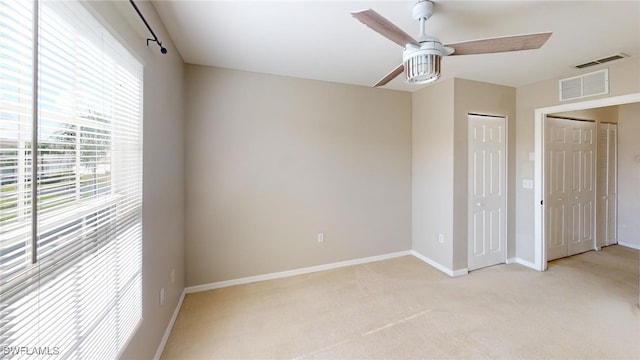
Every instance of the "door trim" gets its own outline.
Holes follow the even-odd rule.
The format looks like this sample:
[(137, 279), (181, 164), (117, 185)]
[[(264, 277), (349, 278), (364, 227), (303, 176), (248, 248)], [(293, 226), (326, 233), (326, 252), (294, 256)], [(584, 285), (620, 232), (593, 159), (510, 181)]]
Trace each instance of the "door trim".
[(534, 149), (535, 153), (534, 166), (534, 259), (535, 270), (545, 271), (547, 267), (546, 252), (546, 242), (544, 236), (544, 206), (541, 205), (543, 199), (544, 189), (543, 139), (544, 129), (544, 120), (547, 115), (553, 113), (570, 111), (587, 109), (599, 107), (621, 105), (632, 103), (640, 102), (640, 93), (629, 94), (587, 101), (540, 108), (535, 108), (534, 119)]

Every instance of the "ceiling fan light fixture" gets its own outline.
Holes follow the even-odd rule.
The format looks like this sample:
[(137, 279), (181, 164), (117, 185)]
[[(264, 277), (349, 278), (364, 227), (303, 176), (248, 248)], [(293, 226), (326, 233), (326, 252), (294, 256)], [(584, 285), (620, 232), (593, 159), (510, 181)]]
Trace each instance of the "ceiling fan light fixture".
[(410, 84), (419, 85), (430, 83), (440, 79), (440, 74), (442, 53), (441, 49), (442, 45), (438, 42), (429, 41), (421, 43), (421, 48), (407, 47), (403, 53), (403, 63), (405, 71), (405, 81)]

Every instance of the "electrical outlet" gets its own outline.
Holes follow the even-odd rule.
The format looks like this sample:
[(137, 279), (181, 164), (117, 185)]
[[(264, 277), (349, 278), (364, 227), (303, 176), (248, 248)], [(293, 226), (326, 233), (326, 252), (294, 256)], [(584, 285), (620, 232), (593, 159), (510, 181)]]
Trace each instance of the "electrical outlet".
[(442, 244), (444, 243), (444, 234), (440, 233), (438, 235), (438, 242)]
[(163, 288), (161, 288), (159, 295), (159, 304), (162, 305), (163, 305), (164, 301), (164, 295), (165, 295), (164, 293), (165, 289)]
[(317, 242), (322, 243), (324, 242), (324, 233), (318, 233), (317, 236)]

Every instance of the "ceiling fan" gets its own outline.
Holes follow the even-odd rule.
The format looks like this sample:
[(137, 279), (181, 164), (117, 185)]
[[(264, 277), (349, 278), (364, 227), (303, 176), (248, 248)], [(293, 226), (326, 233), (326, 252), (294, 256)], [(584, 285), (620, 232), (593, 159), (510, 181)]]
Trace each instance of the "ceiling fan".
[(440, 76), (441, 60), (442, 56), (479, 54), (538, 49), (548, 40), (553, 32), (549, 32), (482, 39), (443, 45), (438, 38), (426, 34), (425, 26), (427, 20), (433, 15), (433, 2), (428, 0), (420, 0), (412, 7), (413, 19), (420, 21), (420, 34), (416, 40), (388, 20), (373, 10), (369, 9), (351, 12), (352, 16), (383, 36), (403, 47), (403, 62), (374, 85), (376, 87), (385, 85), (403, 72), (405, 73), (405, 81), (410, 84), (424, 84), (436, 81)]

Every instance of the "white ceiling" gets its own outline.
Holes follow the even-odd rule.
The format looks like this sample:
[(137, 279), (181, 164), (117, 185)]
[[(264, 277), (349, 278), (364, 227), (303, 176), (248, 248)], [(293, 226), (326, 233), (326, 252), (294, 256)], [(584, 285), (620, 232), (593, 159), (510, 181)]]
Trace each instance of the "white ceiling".
[[(402, 48), (368, 28), (349, 15), (351, 11), (372, 8), (414, 37), (419, 33), (419, 25), (411, 16), (411, 9), (415, 1), (298, 1), (191, 1), (173, 0), (153, 2), (177, 49), (186, 63), (204, 65), (366, 86), (372, 85), (401, 62)], [(444, 44), (490, 37), (553, 31), (553, 35), (541, 49), (507, 53), (444, 57), (442, 64), (442, 79), (456, 77), (517, 87), (544, 79), (577, 73), (573, 65), (621, 52), (633, 56), (640, 56), (640, 1), (458, 1), (436, 0), (432, 17), (427, 23), (427, 32), (439, 38)], [(400, 76), (384, 87), (399, 90), (412, 91), (422, 88), (405, 84)]]

